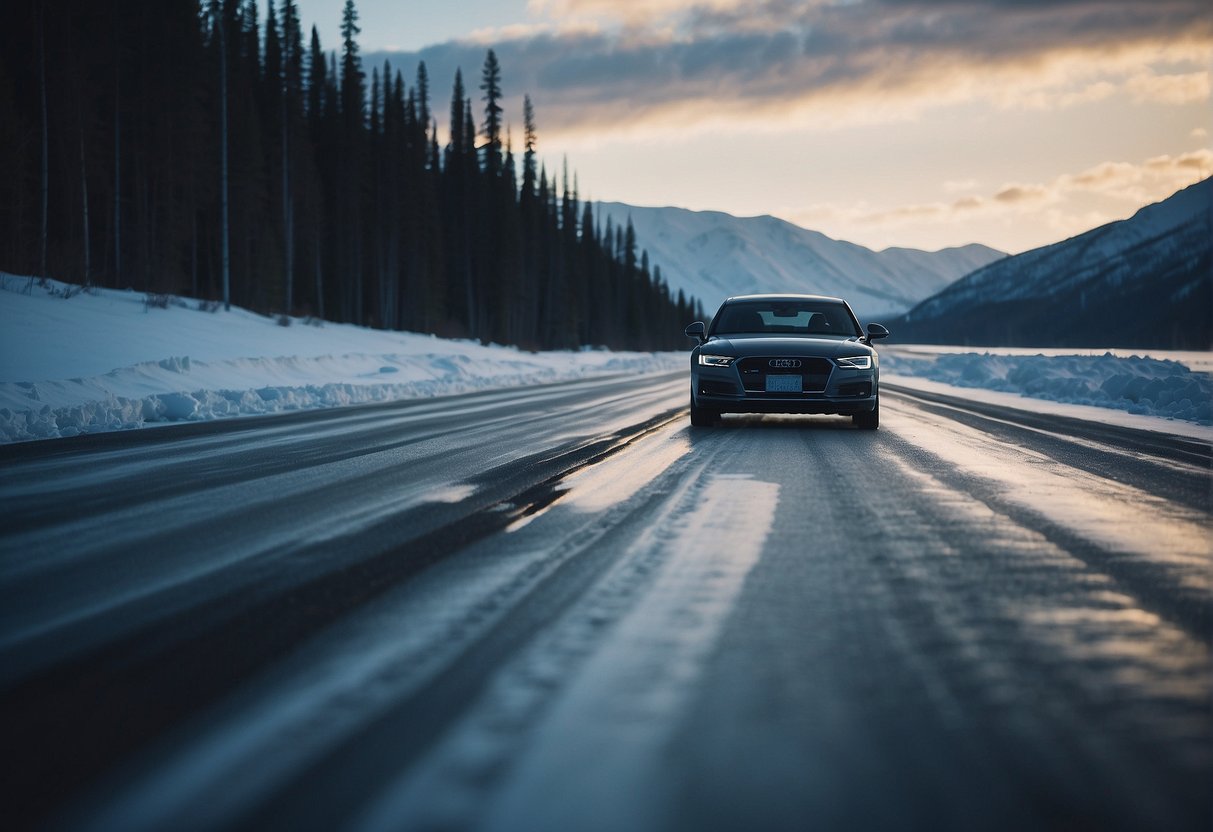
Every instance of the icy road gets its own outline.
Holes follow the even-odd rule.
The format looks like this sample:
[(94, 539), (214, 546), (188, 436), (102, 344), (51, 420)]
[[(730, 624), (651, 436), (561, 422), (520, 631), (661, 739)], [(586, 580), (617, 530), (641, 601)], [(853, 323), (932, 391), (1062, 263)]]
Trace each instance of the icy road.
[(443, 830), (1208, 829), (1213, 765), (1210, 448), (1202, 442), (885, 388), (882, 430), (867, 434), (834, 417), (728, 417), (721, 427), (690, 431), (685, 416), (686, 374), (678, 372), (0, 447), (0, 717), (3, 729), (5, 826), (108, 830), (259, 829)]

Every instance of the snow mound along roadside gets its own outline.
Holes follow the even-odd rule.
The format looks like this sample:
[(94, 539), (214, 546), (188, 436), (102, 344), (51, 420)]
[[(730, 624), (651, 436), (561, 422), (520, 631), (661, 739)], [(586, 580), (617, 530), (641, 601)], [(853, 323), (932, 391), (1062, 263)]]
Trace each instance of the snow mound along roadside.
[(1101, 356), (1027, 355), (1002, 355), (987, 353), (950, 353), (928, 356), (881, 352), (882, 373), (927, 379), (955, 386), (999, 391), (1056, 402), (1112, 408), (1130, 413), (1187, 421), (1206, 426), (1213, 425), (1213, 378), (1172, 360), (1137, 356), (1124, 357), (1108, 353)]
[[(210, 420), (454, 394), (565, 381), (610, 374), (662, 372), (682, 367), (686, 357), (680, 354), (610, 353), (597, 352), (537, 354), (533, 357), (501, 348), (490, 348), (501, 355), (474, 360), (465, 355), (357, 355), (200, 362), (184, 357), (139, 364), (92, 378), (61, 381), (0, 383), (0, 442), (14, 442), (138, 428), (161, 423)], [(316, 381), (327, 377), (353, 379), (329, 382)], [(250, 386), (231, 387), (242, 381)]]
[(685, 366), (686, 353), (618, 353), (600, 349), (532, 353), (506, 346), (300, 319), (263, 316), (237, 307), (225, 312), (214, 303), (41, 281), (0, 272), (0, 443), (136, 428), (170, 422), (195, 421), (452, 394), (565, 381), (619, 373), (635, 374), (667, 371)]

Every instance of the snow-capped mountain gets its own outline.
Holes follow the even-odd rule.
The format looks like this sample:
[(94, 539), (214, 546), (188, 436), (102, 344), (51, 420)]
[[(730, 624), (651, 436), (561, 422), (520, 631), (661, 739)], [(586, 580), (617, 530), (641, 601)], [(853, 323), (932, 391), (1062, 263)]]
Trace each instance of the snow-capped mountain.
[(770, 216), (742, 218), (719, 212), (631, 206), (619, 203), (596, 203), (595, 209), (602, 224), (609, 218), (615, 227), (624, 227), (631, 216), (639, 248), (646, 250), (673, 292), (680, 290), (700, 300), (709, 316), (727, 296), (763, 292), (801, 292), (838, 296), (847, 299), (863, 321), (896, 315), (972, 271), (1006, 255), (980, 244), (931, 252), (895, 247), (878, 252), (850, 242), (839, 241)]
[(922, 342), (1012, 346), (1142, 347), (1208, 349), (1213, 339), (1213, 179), (1206, 179), (1138, 212), (1128, 219), (1111, 223), (1064, 241), (1007, 258), (978, 270), (914, 307), (903, 319), (889, 323), (898, 339)]

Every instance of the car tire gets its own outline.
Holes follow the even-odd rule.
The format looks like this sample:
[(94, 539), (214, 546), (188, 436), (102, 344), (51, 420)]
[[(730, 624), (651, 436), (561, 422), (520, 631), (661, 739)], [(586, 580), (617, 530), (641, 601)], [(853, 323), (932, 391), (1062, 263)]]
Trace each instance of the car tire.
[(692, 426), (699, 427), (711, 427), (719, 417), (719, 413), (710, 409), (699, 407), (696, 403), (693, 390), (690, 399), (690, 421)]
[(858, 429), (865, 430), (876, 430), (879, 425), (879, 402), (878, 400), (871, 411), (862, 413), (856, 413), (852, 415), (853, 423)]

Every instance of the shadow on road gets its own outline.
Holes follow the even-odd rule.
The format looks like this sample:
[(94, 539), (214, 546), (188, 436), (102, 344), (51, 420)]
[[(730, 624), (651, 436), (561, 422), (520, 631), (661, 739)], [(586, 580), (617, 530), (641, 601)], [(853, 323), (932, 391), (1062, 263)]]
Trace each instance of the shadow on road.
[(713, 431), (738, 429), (816, 431), (853, 431), (858, 432), (849, 416), (833, 416), (774, 414), (726, 414), (711, 428), (691, 429), (691, 437), (710, 435)]

